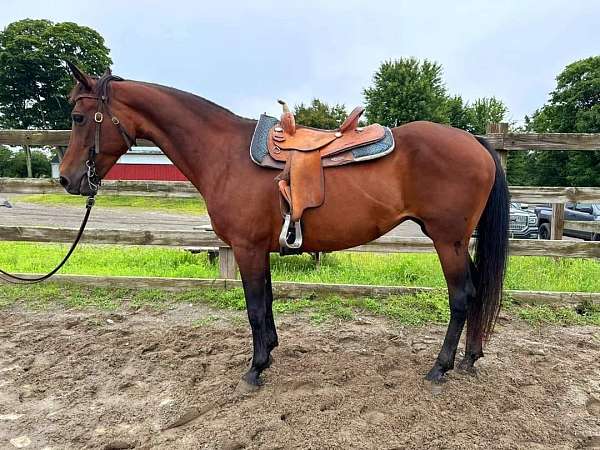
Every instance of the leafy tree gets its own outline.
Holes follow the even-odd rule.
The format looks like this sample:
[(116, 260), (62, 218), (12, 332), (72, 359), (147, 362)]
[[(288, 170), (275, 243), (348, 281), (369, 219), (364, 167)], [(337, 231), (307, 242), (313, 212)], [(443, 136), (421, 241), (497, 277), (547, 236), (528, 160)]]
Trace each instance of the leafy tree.
[(462, 97), (457, 96), (447, 98), (446, 107), (447, 123), (457, 128), (461, 128), (474, 134), (485, 134), (488, 123), (497, 123), (502, 122), (508, 110), (502, 101), (494, 97), (477, 99), (473, 104), (463, 102)]
[(534, 156), (531, 152), (519, 151), (509, 152), (507, 162), (507, 177), (510, 185), (531, 185), (535, 184), (531, 171), (532, 161)]
[(446, 111), (447, 97), (446, 89), (442, 79), (442, 67), (438, 63), (425, 60), (421, 62), (415, 58), (402, 58), (398, 60), (384, 62), (375, 73), (373, 80), (373, 86), (364, 90), (366, 102), (366, 112), (369, 122), (377, 122), (387, 126), (398, 126), (405, 123), (417, 120), (428, 120), (438, 122), (447, 122), (447, 115)]
[(294, 113), (297, 123), (307, 126), (325, 129), (334, 129), (339, 127), (345, 119), (347, 115), (345, 106), (338, 104), (331, 106), (315, 97), (309, 105), (300, 104), (295, 106)]
[(464, 103), (463, 98), (459, 95), (447, 98), (445, 108), (446, 109), (447, 123), (454, 127), (466, 130), (469, 130), (471, 126), (470, 121), (470, 116), (468, 108), (468, 104)]
[(9, 24), (0, 34), (0, 126), (10, 128), (51, 128), (58, 129), (70, 127), (68, 94), (73, 85), (73, 81), (64, 65), (64, 60), (69, 59), (90, 74), (102, 74), (112, 63), (102, 36), (92, 29), (69, 22), (57, 23), (46, 20), (26, 19)]
[(11, 163), (12, 163), (13, 153), (7, 147), (0, 146), (0, 177), (9, 177), (12, 172), (12, 168)]
[(460, 95), (449, 96), (442, 78), (442, 67), (438, 63), (425, 60), (421, 62), (414, 58), (402, 59), (394, 61), (385, 61), (374, 75), (374, 85), (364, 90), (367, 116), (370, 122), (378, 122), (388, 126), (397, 126), (414, 120), (426, 120), (449, 124), (476, 134), (484, 134), (488, 123), (501, 122), (506, 114), (507, 109), (503, 102), (494, 97), (478, 99), (471, 105), (463, 100)]
[[(551, 93), (548, 103), (536, 111), (531, 118), (526, 117), (526, 128), (531, 131), (540, 132), (577, 132), (600, 133), (600, 55), (570, 63), (557, 77), (557, 86)], [(533, 160), (537, 184), (590, 186), (600, 186), (600, 152), (535, 152)]]
[(490, 123), (500, 123), (504, 118), (508, 110), (502, 101), (495, 98), (496, 97), (485, 98), (485, 97), (476, 100), (472, 105), (467, 106), (467, 112), (469, 127), (467, 130), (475, 134), (485, 134), (487, 125)]
[[(22, 178), (27, 177), (27, 170), (26, 155), (24, 149), (17, 152), (12, 151), (5, 147), (0, 147), (0, 177), (17, 177)], [(34, 177), (51, 177), (51, 165), (50, 160), (43, 152), (39, 151), (33, 150), (31, 155), (32, 163), (32, 173)]]

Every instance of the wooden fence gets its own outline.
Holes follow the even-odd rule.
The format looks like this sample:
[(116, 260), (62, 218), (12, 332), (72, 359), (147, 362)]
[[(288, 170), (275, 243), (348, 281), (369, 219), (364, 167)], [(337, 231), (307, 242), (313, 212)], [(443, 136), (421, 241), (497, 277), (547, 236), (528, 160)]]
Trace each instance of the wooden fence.
[[(600, 203), (600, 188), (584, 187), (546, 187), (510, 186), (512, 200), (518, 202), (548, 203), (552, 205), (552, 241), (510, 239), (510, 251), (512, 255), (600, 258), (600, 242), (561, 241), (565, 224), (571, 228), (600, 233), (600, 223), (588, 222), (564, 222), (564, 202), (587, 202)], [(188, 247), (218, 248), (220, 256), (220, 278), (232, 280), (236, 278), (236, 268), (231, 249), (224, 244), (209, 230), (189, 232), (168, 230), (139, 232), (112, 230), (96, 230), (85, 235), (83, 242), (99, 244), (153, 245)], [(505, 168), (508, 151), (550, 150), (600, 151), (600, 134), (572, 134), (550, 133), (538, 134), (509, 133), (507, 124), (491, 124), (485, 137), (501, 155), (502, 162)], [(198, 196), (196, 189), (188, 182), (104, 181), (102, 190), (105, 194), (188, 198)], [(0, 130), (0, 144), (23, 146), (48, 146), (63, 147), (68, 144), (69, 131)], [(71, 242), (77, 230), (39, 227), (12, 227), (0, 226), (0, 240), (40, 242)], [(406, 252), (434, 252), (433, 246), (428, 238), (412, 238), (386, 236), (348, 251), (389, 253)], [(12, 193), (31, 194), (65, 192), (55, 179), (14, 179), (0, 178), (0, 193)], [(547, 294), (519, 291), (521, 298), (529, 298), (536, 295), (540, 298), (552, 299), (579, 298), (578, 294), (554, 293)], [(600, 299), (600, 294), (580, 294), (587, 298), (591, 296), (596, 300)], [(138, 140), (138, 145), (153, 146), (151, 142)], [(381, 291), (384, 287), (372, 287)]]

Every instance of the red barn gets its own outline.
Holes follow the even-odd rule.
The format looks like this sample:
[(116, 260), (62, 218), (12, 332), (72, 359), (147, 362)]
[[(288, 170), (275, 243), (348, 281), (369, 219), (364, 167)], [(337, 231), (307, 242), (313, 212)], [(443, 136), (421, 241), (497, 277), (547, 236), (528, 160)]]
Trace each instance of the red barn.
[[(157, 147), (135, 147), (122, 156), (104, 178), (108, 180), (144, 180), (167, 181), (187, 181), (187, 179)], [(59, 178), (59, 163), (57, 158), (52, 161), (52, 174), (53, 178)]]
[(145, 180), (168, 181), (187, 181), (187, 178), (173, 164), (160, 149), (152, 147), (135, 147), (121, 157), (104, 178), (108, 180)]

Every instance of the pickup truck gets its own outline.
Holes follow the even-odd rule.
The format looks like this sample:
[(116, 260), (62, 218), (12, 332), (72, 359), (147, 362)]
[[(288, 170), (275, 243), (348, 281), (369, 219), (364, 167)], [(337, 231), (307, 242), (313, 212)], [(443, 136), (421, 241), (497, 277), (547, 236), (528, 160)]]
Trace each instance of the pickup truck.
[[(565, 203), (564, 220), (579, 221), (600, 221), (600, 204), (580, 203)], [(552, 210), (551, 206), (539, 206), (533, 209), (538, 219), (539, 235), (540, 239), (550, 239), (551, 228)], [(567, 224), (562, 232), (564, 236), (572, 237), (587, 240), (600, 240), (600, 232), (581, 231), (570, 229)]]
[(511, 238), (524, 239), (538, 239), (538, 235), (537, 216), (532, 212), (527, 210), (528, 206), (527, 205), (514, 202), (511, 202), (510, 207), (510, 215), (509, 232)]

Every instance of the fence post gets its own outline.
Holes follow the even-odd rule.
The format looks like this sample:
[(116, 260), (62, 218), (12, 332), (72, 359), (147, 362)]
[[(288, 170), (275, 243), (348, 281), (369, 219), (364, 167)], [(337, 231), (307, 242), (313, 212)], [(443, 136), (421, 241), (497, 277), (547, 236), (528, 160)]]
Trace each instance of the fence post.
[(61, 146), (57, 146), (55, 149), (59, 162), (62, 162), (65, 152), (65, 147)]
[(237, 265), (234, 256), (233, 250), (229, 247), (219, 247), (219, 277), (222, 279), (237, 279)]
[(31, 152), (30, 147), (27, 143), (24, 147), (26, 158), (27, 170), (28, 178), (33, 178), (32, 169)]
[(564, 223), (564, 203), (552, 203), (551, 230), (551, 240), (562, 240), (563, 235)]
[[(508, 132), (508, 123), (489, 123), (486, 127), (486, 134), (499, 134), (506, 135)], [(507, 160), (508, 152), (503, 149), (496, 149), (499, 154), (500, 158), (501, 164), (506, 174), (507, 171)], [(504, 135), (502, 141), (504, 144)]]

